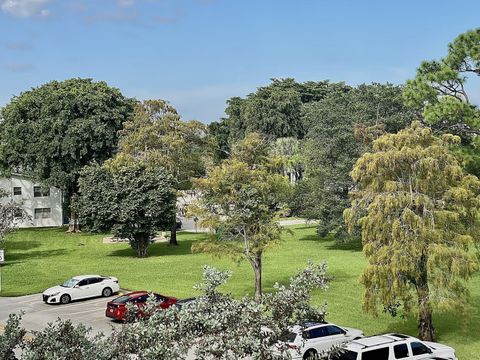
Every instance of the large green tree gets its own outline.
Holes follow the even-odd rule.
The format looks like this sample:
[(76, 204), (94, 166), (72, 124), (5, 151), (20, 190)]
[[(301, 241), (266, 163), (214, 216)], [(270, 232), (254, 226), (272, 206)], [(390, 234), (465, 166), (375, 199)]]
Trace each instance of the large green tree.
[[(197, 121), (183, 122), (175, 108), (165, 101), (161, 100), (147, 100), (136, 105), (134, 116), (124, 124), (119, 143), (118, 153), (105, 164), (108, 168), (114, 171), (140, 162), (147, 168), (163, 167), (175, 178), (175, 187), (178, 191), (191, 189), (191, 178), (201, 176), (205, 173), (205, 166), (208, 159), (210, 139), (207, 135), (207, 129), (205, 125)], [(175, 216), (172, 217), (170, 244), (177, 245)]]
[(92, 165), (84, 168), (79, 179), (79, 194), (74, 205), (83, 223), (88, 230), (95, 231), (112, 231), (115, 236), (128, 239), (130, 244), (140, 257), (147, 257), (147, 251), (150, 240), (158, 230), (164, 230), (169, 229), (175, 214), (175, 199), (174, 180), (166, 170), (160, 167), (152, 168), (146, 168), (141, 164), (135, 164), (113, 172), (98, 165)]
[(342, 218), (343, 210), (349, 206), (348, 192), (354, 186), (349, 174), (355, 162), (368, 148), (373, 136), (386, 132), (395, 132), (409, 124), (412, 113), (403, 103), (401, 87), (388, 84), (361, 85), (346, 93), (341, 91), (330, 94), (322, 100), (305, 105), (303, 115), (303, 121), (308, 131), (303, 141), (301, 158), (305, 165), (305, 177), (296, 187), (291, 207), (295, 212), (306, 217), (319, 220), (318, 233), (323, 236), (332, 231), (339, 239), (344, 238), (346, 231)]
[(365, 154), (357, 161), (351, 173), (355, 184), (351, 192), (352, 200), (351, 207), (345, 211), (344, 216), (350, 230), (360, 225), (364, 252), (368, 262), (361, 279), (365, 289), (363, 306), (365, 310), (376, 313), (379, 306), (395, 314), (400, 306), (405, 314), (417, 309), (420, 337), (425, 340), (435, 340), (435, 332), (432, 320), (433, 309), (441, 307), (461, 309), (467, 304), (468, 292), (466, 282), (477, 268), (477, 259), (470, 249), (480, 244), (480, 181), (474, 176), (465, 174), (457, 159), (450, 151), (449, 147), (460, 142), (459, 138), (452, 135), (434, 136), (431, 129), (423, 127), (419, 122), (414, 122), (410, 127), (397, 133), (382, 136), (374, 142), (372, 151)]
[(211, 123), (209, 127), (210, 132), (217, 138), (219, 150), (218, 157), (225, 158), (229, 156), (231, 145), (244, 138), (248, 132), (257, 132), (272, 140), (283, 137), (293, 137), (299, 139), (303, 138), (306, 132), (302, 117), (302, 108), (304, 104), (321, 100), (332, 92), (347, 92), (350, 88), (343, 83), (332, 83), (325, 81), (299, 83), (290, 77), (285, 79), (272, 79), (268, 86), (259, 87), (256, 92), (248, 94), (245, 98), (233, 97), (227, 101), (227, 107), (225, 111), (227, 117), (218, 122)]
[(464, 155), (466, 170), (476, 175), (480, 175), (480, 154), (478, 150), (480, 129), (480, 110), (478, 106), (472, 99), (475, 92), (468, 93), (472, 85), (468, 80), (478, 80), (480, 76), (480, 27), (459, 35), (448, 47), (448, 54), (439, 60), (424, 61), (417, 70), (416, 77), (408, 81), (405, 89), (404, 96), (407, 104), (419, 109), (420, 120), (428, 124), (438, 132), (455, 134), (461, 136), (463, 145), (461, 149)]
[(205, 178), (195, 180), (195, 186), (199, 191), (201, 196), (196, 204), (192, 206), (191, 211), (201, 219), (201, 225), (216, 231), (208, 241), (197, 244), (193, 247), (194, 251), (203, 251), (212, 253), (219, 256), (231, 256), (236, 259), (246, 258), (251, 265), (255, 275), (255, 297), (260, 301), (262, 289), (262, 254), (280, 238), (280, 228), (276, 221), (276, 212), (288, 194), (289, 184), (287, 178), (272, 170), (268, 147), (262, 138), (256, 133), (250, 133), (247, 137), (236, 145), (233, 150), (231, 159), (225, 160), (219, 165), (211, 169)]
[[(54, 81), (22, 93), (11, 100), (1, 111), (0, 134), (0, 164), (5, 170), (25, 173), (46, 184), (60, 188), (64, 193), (67, 208), (69, 208), (70, 200), (78, 191), (77, 181), (81, 168), (93, 161), (102, 162), (112, 156), (118, 142), (118, 131), (122, 129), (123, 123), (131, 115), (133, 108), (133, 101), (123, 96), (118, 89), (109, 87), (105, 82), (95, 82), (90, 79), (72, 79), (61, 82)], [(70, 207), (70, 231), (76, 231), (78, 227), (75, 213)]]

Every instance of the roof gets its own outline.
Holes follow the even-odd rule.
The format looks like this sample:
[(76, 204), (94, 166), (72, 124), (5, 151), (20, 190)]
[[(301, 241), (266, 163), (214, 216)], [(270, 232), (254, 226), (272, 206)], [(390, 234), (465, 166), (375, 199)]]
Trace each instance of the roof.
[(385, 344), (391, 343), (393, 342), (407, 339), (412, 337), (407, 335), (392, 333), (387, 334), (370, 336), (358, 339), (350, 343), (349, 349), (361, 349), (367, 347), (375, 346)]

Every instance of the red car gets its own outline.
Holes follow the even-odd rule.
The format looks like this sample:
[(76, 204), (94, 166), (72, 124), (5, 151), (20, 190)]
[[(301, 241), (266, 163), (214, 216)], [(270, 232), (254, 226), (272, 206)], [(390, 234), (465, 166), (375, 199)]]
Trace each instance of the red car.
[(162, 295), (154, 293), (150, 293), (146, 291), (134, 291), (118, 297), (111, 301), (107, 303), (107, 306), (105, 315), (110, 318), (121, 321), (125, 321), (127, 313), (127, 309), (126, 304), (129, 303), (134, 304), (138, 309), (137, 314), (141, 316), (141, 310), (145, 305), (150, 294), (152, 294), (156, 299), (158, 303), (158, 307), (164, 309), (176, 304), (177, 300), (176, 298)]

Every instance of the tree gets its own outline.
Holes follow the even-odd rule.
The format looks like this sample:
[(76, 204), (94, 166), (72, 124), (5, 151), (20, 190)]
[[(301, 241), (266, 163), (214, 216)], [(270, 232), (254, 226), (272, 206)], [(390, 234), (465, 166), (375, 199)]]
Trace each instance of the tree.
[(365, 154), (357, 161), (351, 173), (356, 185), (351, 192), (352, 206), (343, 214), (351, 231), (358, 224), (361, 229), (364, 254), (369, 262), (360, 279), (365, 287), (363, 306), (365, 310), (376, 313), (379, 305), (394, 315), (401, 306), (405, 315), (417, 308), (420, 338), (431, 341), (436, 338), (432, 320), (433, 307), (444, 307), (462, 309), (466, 304), (468, 292), (465, 282), (477, 268), (477, 260), (469, 249), (474, 245), (479, 246), (480, 181), (474, 175), (465, 175), (457, 159), (449, 150), (450, 146), (461, 141), (458, 137), (450, 135), (434, 136), (431, 129), (423, 127), (419, 122), (414, 122), (410, 127), (395, 134), (384, 135), (374, 142), (373, 151)]
[(228, 100), (225, 112), (227, 117), (218, 122), (213, 122), (209, 127), (210, 133), (217, 138), (219, 150), (217, 157), (223, 160), (230, 152), (231, 146), (243, 138), (250, 132), (256, 132), (272, 140), (284, 137), (303, 138), (306, 132), (301, 115), (303, 105), (312, 102), (319, 101), (332, 92), (348, 92), (350, 88), (343, 83), (332, 83), (325, 81), (299, 83), (290, 77), (285, 79), (271, 79), (271, 84), (258, 88), (256, 92), (248, 94), (246, 98), (234, 97)]
[(129, 239), (130, 244), (140, 257), (147, 257), (147, 249), (151, 239), (157, 230), (164, 230), (169, 228), (175, 213), (175, 193), (173, 185), (174, 181), (167, 171), (161, 168), (146, 168), (140, 164), (124, 167), (115, 173), (97, 165), (88, 166), (82, 172), (79, 181), (79, 196), (75, 202), (75, 208), (78, 212), (86, 228), (93, 231), (113, 231), (115, 236)]
[(302, 145), (302, 156), (305, 166), (304, 179), (296, 186), (291, 207), (294, 212), (312, 219), (319, 219), (318, 233), (323, 237), (332, 231), (338, 240), (345, 239), (346, 231), (342, 216), (343, 210), (349, 206), (348, 193), (353, 184), (349, 174), (355, 162), (370, 147), (364, 140), (372, 134), (371, 129), (375, 128), (378, 133), (395, 132), (409, 124), (412, 112), (403, 105), (402, 88), (389, 84), (375, 84), (364, 84), (345, 92), (332, 93), (320, 101), (304, 105), (303, 122), (308, 130)]
[(251, 133), (234, 147), (231, 159), (225, 160), (219, 165), (211, 169), (205, 178), (194, 180), (195, 187), (199, 190), (201, 196), (197, 204), (190, 209), (200, 218), (202, 226), (216, 230), (209, 241), (203, 242), (192, 247), (194, 251), (206, 251), (219, 256), (230, 255), (237, 259), (245, 257), (251, 265), (255, 275), (255, 296), (258, 302), (261, 298), (262, 277), (262, 258), (264, 251), (280, 238), (280, 228), (275, 220), (277, 211), (288, 194), (289, 190), (289, 184), (287, 179), (274, 171), (269, 155), (269, 150), (262, 138), (256, 133)]
[(66, 206), (70, 211), (70, 231), (78, 230), (77, 216), (70, 206), (70, 200), (78, 191), (77, 181), (81, 168), (93, 161), (101, 163), (112, 155), (117, 146), (118, 132), (122, 127), (123, 123), (131, 114), (133, 102), (122, 95), (119, 90), (108, 86), (105, 82), (95, 82), (90, 79), (72, 79), (61, 82), (54, 81), (25, 92), (14, 98), (1, 111), (0, 134), (0, 166), (9, 171), (19, 171), (51, 186), (56, 186), (64, 192)]
[[(207, 135), (206, 126), (196, 121), (183, 122), (174, 107), (164, 100), (147, 100), (137, 104), (133, 118), (125, 123), (124, 128), (121, 133), (118, 152), (115, 157), (107, 162), (106, 166), (113, 171), (139, 163), (148, 168), (164, 167), (175, 179), (174, 185), (177, 190), (186, 190), (191, 188), (191, 178), (195, 176), (202, 176), (205, 171), (205, 166), (208, 156), (210, 139)], [(174, 215), (170, 225), (171, 232), (170, 245), (178, 245), (176, 238), (176, 222)], [(174, 208), (173, 215), (177, 213)]]
[(3, 199), (0, 202), (0, 249), (4, 243), (6, 235), (15, 230), (18, 224), (26, 220), (29, 220), (29, 217), (23, 209), (20, 204), (11, 200), (5, 200), (9, 195), (5, 190), (0, 188), (0, 199)]
[(468, 93), (468, 78), (480, 76), (480, 27), (459, 35), (448, 47), (448, 54), (440, 60), (424, 61), (417, 70), (416, 77), (408, 81), (404, 93), (405, 100), (408, 105), (419, 109), (419, 119), (430, 125), (435, 130), (441, 133), (451, 133), (461, 136), (463, 144), (462, 150), (465, 154), (466, 166), (467, 171), (476, 175), (480, 175), (480, 155), (478, 151), (480, 128), (480, 110), (477, 104), (473, 104)]
[(300, 149), (301, 141), (297, 139), (292, 137), (287, 138), (279, 138), (272, 144), (271, 153), (274, 156), (278, 158), (281, 164), (281, 171), (283, 175), (288, 177), (293, 185), (302, 178), (304, 167), (303, 161)]

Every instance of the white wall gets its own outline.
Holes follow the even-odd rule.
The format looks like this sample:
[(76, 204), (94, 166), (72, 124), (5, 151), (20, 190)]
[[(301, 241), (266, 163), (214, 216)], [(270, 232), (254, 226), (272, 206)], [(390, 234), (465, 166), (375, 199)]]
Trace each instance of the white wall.
[[(17, 226), (21, 228), (32, 227), (48, 227), (63, 226), (62, 192), (58, 188), (50, 187), (50, 195), (46, 196), (34, 197), (34, 186), (42, 186), (39, 184), (33, 182), (26, 178), (14, 174), (11, 178), (0, 178), (0, 187), (8, 193), (8, 197), (1, 198), (0, 201), (4, 203), (12, 200), (20, 204), (29, 216), (30, 218)], [(49, 218), (35, 218), (35, 209), (50, 209), (50, 213)], [(21, 187), (21, 195), (14, 195), (14, 187)]]

